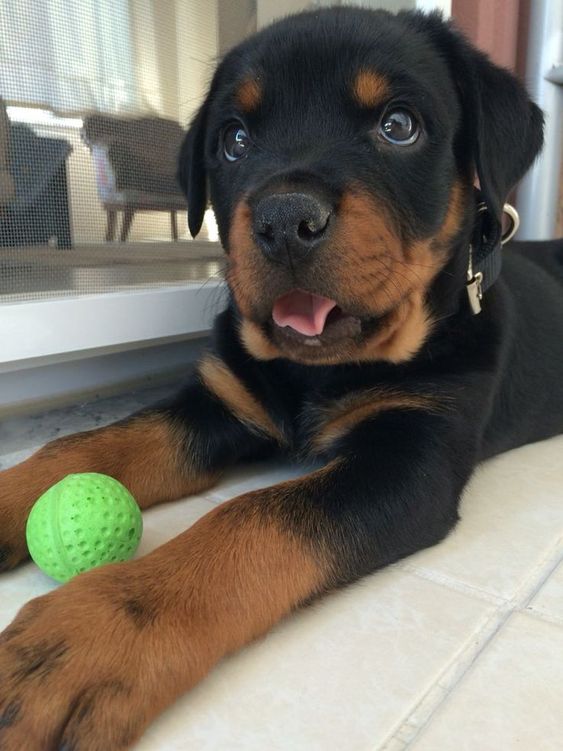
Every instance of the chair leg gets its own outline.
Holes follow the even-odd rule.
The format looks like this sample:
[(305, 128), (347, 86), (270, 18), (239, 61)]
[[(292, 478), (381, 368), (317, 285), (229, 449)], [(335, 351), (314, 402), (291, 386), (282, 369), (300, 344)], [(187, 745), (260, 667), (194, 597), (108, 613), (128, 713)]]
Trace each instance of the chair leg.
[(107, 221), (106, 228), (106, 242), (110, 242), (114, 240), (115, 236), (117, 213), (117, 211), (113, 209), (106, 209), (106, 217)]
[(176, 211), (172, 211), (170, 214), (171, 222), (171, 227), (172, 237), (174, 241), (178, 241), (178, 237), (177, 218)]
[(127, 239), (134, 215), (134, 211), (131, 207), (126, 207), (123, 213), (123, 220), (121, 230), (120, 241), (124, 243)]

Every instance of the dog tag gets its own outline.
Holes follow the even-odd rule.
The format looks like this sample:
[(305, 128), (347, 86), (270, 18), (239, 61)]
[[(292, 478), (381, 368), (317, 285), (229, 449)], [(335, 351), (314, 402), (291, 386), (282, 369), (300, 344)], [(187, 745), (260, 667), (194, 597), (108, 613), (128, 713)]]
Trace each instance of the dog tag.
[(470, 306), (473, 314), (477, 314), (481, 312), (481, 301), (483, 296), (482, 285), (483, 276), (482, 272), (478, 272), (466, 285), (467, 292)]

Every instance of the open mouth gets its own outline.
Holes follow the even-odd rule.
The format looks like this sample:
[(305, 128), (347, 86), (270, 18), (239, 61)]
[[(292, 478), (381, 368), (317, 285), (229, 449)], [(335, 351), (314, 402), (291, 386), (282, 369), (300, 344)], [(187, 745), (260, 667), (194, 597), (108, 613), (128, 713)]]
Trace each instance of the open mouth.
[(337, 343), (345, 339), (357, 339), (362, 333), (362, 323), (359, 317), (348, 314), (339, 307), (336, 301), (303, 290), (295, 289), (279, 298), (275, 301), (272, 313), (272, 317), (275, 325), (275, 334), (291, 341), (313, 347)]

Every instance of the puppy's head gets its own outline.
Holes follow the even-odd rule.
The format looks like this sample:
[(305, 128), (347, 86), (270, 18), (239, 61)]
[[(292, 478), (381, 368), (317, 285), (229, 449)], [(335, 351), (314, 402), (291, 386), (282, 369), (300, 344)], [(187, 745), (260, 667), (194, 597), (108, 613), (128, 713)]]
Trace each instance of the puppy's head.
[(475, 213), (473, 185), (477, 178), (489, 210), (489, 235), (500, 232), (501, 208), (510, 189), (524, 173), (542, 145), (542, 116), (515, 78), (470, 46), (437, 15), (400, 14), (341, 8), (307, 13), (285, 19), (234, 49), (217, 69), (208, 96), (191, 125), (181, 154), (180, 179), (188, 197), (189, 228), (194, 236), (200, 229), (209, 193), (228, 260), (227, 279), (239, 317), (241, 339), (250, 353), (263, 360), (282, 356), (302, 363), (323, 364), (373, 360), (404, 361), (414, 356), (429, 335), (434, 321), (460, 297), (464, 286), (469, 244)]

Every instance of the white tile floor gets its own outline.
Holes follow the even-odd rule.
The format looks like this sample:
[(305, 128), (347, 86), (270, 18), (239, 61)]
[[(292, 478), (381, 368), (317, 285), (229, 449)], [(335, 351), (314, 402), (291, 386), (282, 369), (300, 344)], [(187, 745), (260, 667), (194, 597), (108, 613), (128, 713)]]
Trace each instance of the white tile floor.
[[(403, 751), (561, 751), (563, 742), (563, 436), (508, 453), (481, 466), (465, 495), (460, 525), (446, 541), (330, 597), (283, 623), (264, 639), (222, 663), (204, 683), (169, 709), (148, 731), (135, 751)], [(229, 496), (296, 474), (294, 467), (263, 465), (242, 469), (208, 494), (147, 511), (141, 555), (171, 537)], [(31, 563), (0, 579), (0, 627), (6, 625), (25, 601), (54, 587)], [(26, 452), (18, 445), (17, 452), (3, 458), (4, 467)]]

